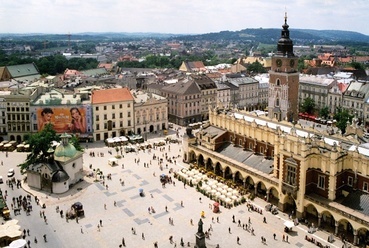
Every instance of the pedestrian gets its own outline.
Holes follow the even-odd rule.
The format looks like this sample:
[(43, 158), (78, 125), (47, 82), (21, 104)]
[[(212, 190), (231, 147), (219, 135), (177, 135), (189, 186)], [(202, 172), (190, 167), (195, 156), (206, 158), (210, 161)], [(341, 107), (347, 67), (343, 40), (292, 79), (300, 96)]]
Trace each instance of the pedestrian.
[(237, 235), (237, 244), (240, 244), (240, 241), (239, 243), (240, 239)]
[(199, 201), (201, 204), (201, 200), (202, 200), (200, 196)]
[(34, 239), (34, 243), (38, 244), (36, 243), (38, 242), (36, 236)]
[(275, 233), (273, 234), (274, 240), (276, 240), (276, 234)]
[(27, 231), (27, 235), (30, 236), (29, 232), (30, 233), (29, 229), (28, 228)]
[(106, 204), (104, 204), (104, 208), (106, 211), (107, 207), (106, 209)]
[(265, 237), (261, 236), (261, 242), (264, 243), (264, 238)]
[(142, 235), (142, 239), (145, 240), (145, 236), (143, 232)]
[(217, 223), (219, 223), (219, 217), (217, 217)]
[(286, 235), (286, 241), (288, 244), (288, 235)]
[(284, 243), (285, 239), (285, 235), (283, 235), (282, 240)]
[(165, 207), (165, 211), (168, 212), (167, 207), (166, 205)]
[(101, 218), (99, 222), (101, 227), (104, 225), (102, 225), (102, 221)]
[(116, 208), (117, 205), (116, 201), (114, 201), (114, 205)]
[(238, 220), (238, 227), (241, 227), (241, 222), (242, 221)]
[(214, 217), (212, 217), (212, 223), (214, 223)]
[(100, 231), (100, 225), (99, 224), (97, 225), (98, 231)]
[(190, 219), (190, 224), (193, 225), (193, 221), (194, 220)]
[(183, 208), (183, 201), (181, 201), (181, 205)]
[(125, 248), (126, 244), (125, 246), (125, 240), (126, 239), (122, 238), (122, 244)]
[(263, 218), (263, 223), (268, 223), (266, 221), (266, 217)]
[(231, 233), (231, 228), (230, 227), (228, 228), (230, 235)]
[(81, 234), (85, 233), (83, 231), (82, 225), (81, 227)]

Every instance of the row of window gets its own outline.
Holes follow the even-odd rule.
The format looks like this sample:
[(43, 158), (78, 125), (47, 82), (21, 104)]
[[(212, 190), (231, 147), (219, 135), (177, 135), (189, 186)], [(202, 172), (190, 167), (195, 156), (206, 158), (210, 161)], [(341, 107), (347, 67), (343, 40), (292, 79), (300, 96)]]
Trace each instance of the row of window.
[[(112, 110), (113, 110), (117, 107), (115, 105), (110, 105)], [(123, 104), (119, 104), (119, 109), (122, 109), (123, 108)], [(127, 108), (130, 108), (131, 106), (131, 104), (129, 103), (127, 103)], [(102, 110), (107, 110), (108, 107), (106, 106), (101, 107), (104, 109)], [(99, 111), (99, 106), (96, 106), (95, 109), (97, 111)]]
[[(106, 130), (111, 131), (112, 129), (117, 127), (116, 122), (110, 120), (106, 122), (102, 125), (104, 126), (103, 130)], [(123, 128), (124, 127), (123, 122), (124, 121), (119, 121), (119, 128)], [(129, 120), (127, 120), (127, 127), (131, 127), (131, 121)], [(100, 124), (96, 124), (96, 131), (99, 131), (100, 129)]]
[[(111, 114), (111, 119), (115, 119), (116, 118), (116, 114), (114, 113)], [(103, 115), (103, 120), (107, 120), (108, 119), (108, 115), (106, 114)], [(96, 121), (99, 121), (100, 120), (100, 116), (98, 115), (96, 115), (95, 118)], [(130, 118), (131, 116), (131, 112), (129, 112), (131, 111), (127, 112), (127, 117)], [(119, 118), (123, 118), (123, 114), (121, 111), (119, 114)]]
[[(318, 178), (318, 183), (317, 187), (323, 190), (325, 190), (325, 176), (323, 175), (319, 175)], [(352, 187), (353, 185), (354, 180), (353, 177), (349, 176), (348, 177), (347, 185)], [(362, 190), (365, 192), (368, 192), (369, 186), (368, 188), (369, 184), (367, 182), (363, 182), (363, 186)]]

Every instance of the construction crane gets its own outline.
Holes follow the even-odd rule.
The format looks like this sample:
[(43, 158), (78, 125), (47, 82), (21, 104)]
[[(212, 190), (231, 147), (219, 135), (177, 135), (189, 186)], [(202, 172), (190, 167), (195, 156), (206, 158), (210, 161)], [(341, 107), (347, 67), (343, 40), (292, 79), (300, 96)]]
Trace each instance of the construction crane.
[(66, 35), (68, 38), (68, 50), (70, 47), (70, 43), (72, 34), (71, 36), (70, 32), (67, 34)]
[(44, 49), (46, 49), (48, 43), (49, 43), (46, 39), (43, 43)]

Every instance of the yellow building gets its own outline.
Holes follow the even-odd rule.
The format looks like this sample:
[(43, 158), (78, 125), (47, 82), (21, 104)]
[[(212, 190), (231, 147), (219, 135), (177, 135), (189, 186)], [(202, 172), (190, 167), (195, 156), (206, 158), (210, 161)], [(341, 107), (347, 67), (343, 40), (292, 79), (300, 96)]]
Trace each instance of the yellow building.
[[(369, 145), (365, 144), (361, 145), (353, 144), (351, 140), (341, 135), (329, 135), (328, 131), (323, 133), (311, 128), (305, 129), (301, 126), (285, 122), (278, 122), (267, 117), (261, 117), (245, 112), (222, 111), (215, 109), (210, 111), (210, 123), (198, 131), (195, 136), (185, 135), (184, 140), (184, 161), (194, 164), (228, 180), (241, 187), (275, 205), (281, 210), (291, 215), (295, 218), (304, 218), (317, 227), (324, 229), (338, 236), (344, 237), (354, 244), (366, 242), (369, 228), (369, 197), (368, 193), (369, 187)], [(349, 128), (354, 128), (355, 124)]]

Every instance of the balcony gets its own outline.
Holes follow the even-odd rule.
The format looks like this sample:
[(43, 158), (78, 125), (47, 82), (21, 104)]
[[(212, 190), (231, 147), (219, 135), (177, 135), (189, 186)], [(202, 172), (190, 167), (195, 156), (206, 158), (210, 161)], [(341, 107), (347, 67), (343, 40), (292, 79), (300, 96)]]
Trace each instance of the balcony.
[(298, 186), (296, 185), (292, 185), (286, 182), (282, 182), (282, 192), (285, 194), (289, 194), (293, 196), (295, 198), (296, 198), (298, 189)]

